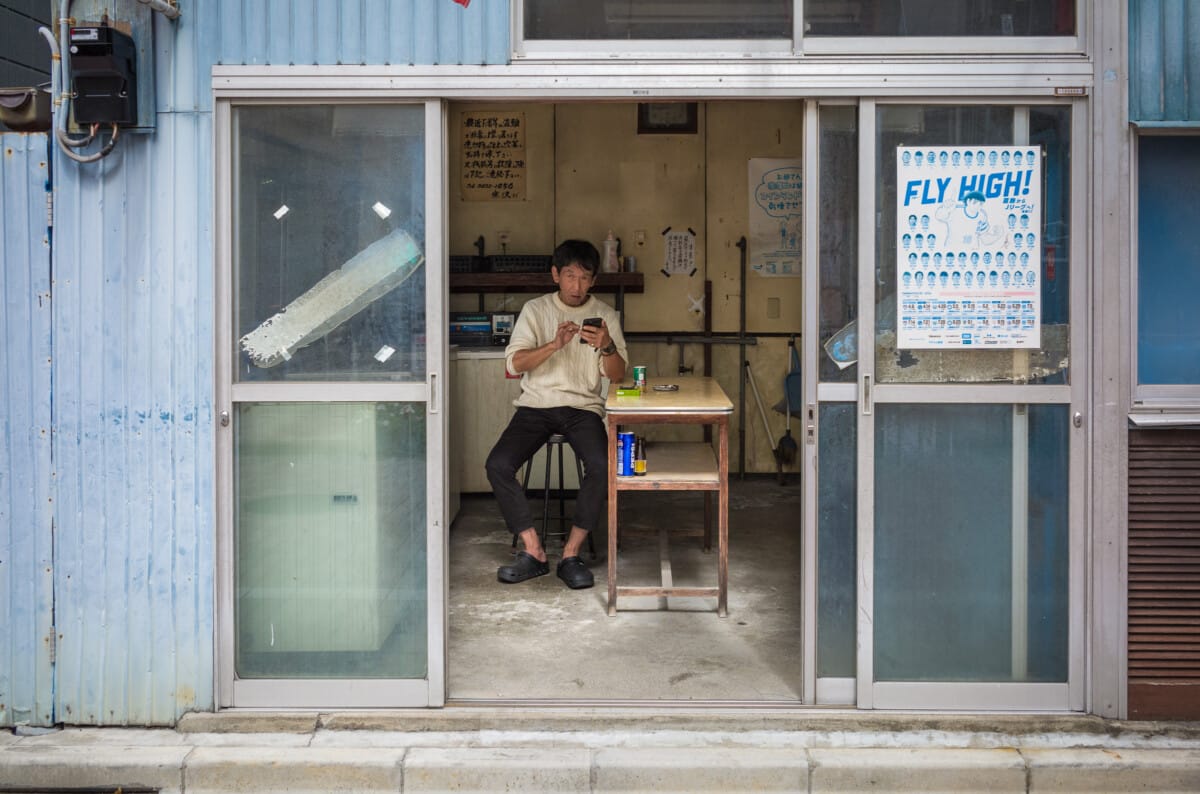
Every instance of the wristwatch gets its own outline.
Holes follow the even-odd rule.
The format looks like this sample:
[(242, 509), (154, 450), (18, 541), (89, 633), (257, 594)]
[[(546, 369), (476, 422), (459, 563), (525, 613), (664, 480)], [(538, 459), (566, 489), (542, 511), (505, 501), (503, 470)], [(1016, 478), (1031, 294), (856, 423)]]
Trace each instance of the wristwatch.
[(613, 342), (610, 338), (610, 342), (603, 348), (599, 349), (600, 354), (604, 356), (609, 356), (617, 352), (617, 347), (614, 341)]

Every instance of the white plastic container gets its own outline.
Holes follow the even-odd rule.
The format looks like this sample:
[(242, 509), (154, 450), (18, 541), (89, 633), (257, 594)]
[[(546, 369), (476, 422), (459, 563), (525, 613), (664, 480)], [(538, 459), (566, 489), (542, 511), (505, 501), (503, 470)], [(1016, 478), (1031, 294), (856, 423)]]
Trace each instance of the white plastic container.
[(605, 273), (616, 273), (620, 271), (620, 266), (618, 254), (618, 248), (619, 244), (611, 230), (609, 230), (606, 237), (602, 243), (601, 262), (601, 271)]

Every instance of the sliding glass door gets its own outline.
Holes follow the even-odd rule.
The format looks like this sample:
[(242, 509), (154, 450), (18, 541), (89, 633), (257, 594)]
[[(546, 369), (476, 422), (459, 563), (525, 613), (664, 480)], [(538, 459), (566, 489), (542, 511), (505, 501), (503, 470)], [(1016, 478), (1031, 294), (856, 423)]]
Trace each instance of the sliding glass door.
[(1082, 305), (1072, 230), (1083, 225), (1072, 198), (1086, 191), (1072, 164), (1080, 146), (1071, 104), (1035, 105), (888, 104), (865, 101), (856, 108), (826, 104), (820, 108), (820, 239), (809, 335), (816, 404), (810, 420), (817, 428), (815, 700), (869, 708), (1078, 710), (1083, 708), (1082, 382), (1081, 335), (1072, 334), (1072, 307)]
[(860, 581), (858, 703), (883, 708), (1081, 709), (1080, 618), (1081, 580), (1078, 499), (1083, 434), (1075, 422), (1080, 361), (1072, 333), (1072, 108), (1068, 105), (882, 105), (864, 107), (861, 145), (874, 165), (870, 216), (878, 218), (860, 266), (860, 325), (875, 329), (863, 346), (857, 381)]
[(439, 102), (402, 104), (219, 104), (219, 209), (225, 263), (218, 286), (220, 565), (220, 690), (222, 706), (338, 706), (435, 705), (443, 701), (444, 418), (443, 403), (444, 341), (441, 213), (443, 116)]

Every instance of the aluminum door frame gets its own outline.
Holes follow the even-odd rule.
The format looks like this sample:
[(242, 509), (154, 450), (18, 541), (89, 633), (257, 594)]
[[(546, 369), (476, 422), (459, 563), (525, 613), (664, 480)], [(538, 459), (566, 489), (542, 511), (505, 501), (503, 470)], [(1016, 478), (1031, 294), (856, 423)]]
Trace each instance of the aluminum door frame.
[[(427, 374), (425, 383), (340, 382), (336, 383), (232, 383), (233, 164), (232, 107), (268, 104), (366, 104), (382, 100), (288, 93), (277, 98), (267, 95), (251, 100), (214, 99), (214, 258), (214, 356), (216, 447), (215, 509), (217, 538), (215, 587), (216, 679), (217, 707), (326, 708), (443, 706), (446, 698), (446, 625), (448, 517), (448, 410), (444, 376), (448, 362), (447, 326), (448, 282), (439, 263), (445, 261), (447, 168), (446, 105), (442, 99), (394, 99), (385, 104), (423, 105), (425, 128), (425, 238), (426, 284), (425, 303)], [(235, 672), (235, 585), (233, 417), (237, 403), (256, 402), (414, 402), (426, 404), (427, 604), (427, 675), (420, 679), (238, 679)]]
[[(855, 396), (857, 403), (858, 557), (856, 705), (861, 709), (936, 709), (1050, 711), (1084, 711), (1086, 658), (1085, 654), (1087, 546), (1087, 424), (1081, 420), (1086, 415), (1088, 371), (1086, 266), (1090, 253), (1084, 233), (1089, 203), (1087, 174), (1083, 164), (1090, 162), (1087, 106), (1084, 100), (1049, 101), (1043, 98), (1015, 98), (1007, 103), (994, 97), (971, 103), (914, 97), (901, 99), (862, 98), (859, 107), (859, 328), (875, 329), (876, 213), (883, 210), (876, 206), (876, 108), (882, 104), (930, 105), (1005, 104), (1014, 107), (1015, 144), (1028, 135), (1028, 107), (1061, 104), (1071, 107), (1070, 312), (1070, 385), (876, 384), (874, 331), (869, 355), (860, 349)], [(874, 405), (881, 403), (960, 403), (1065, 404), (1072, 415), (1069, 445), (1068, 544), (1068, 652), (1066, 683), (970, 682), (875, 682), (874, 677), (874, 550), (875, 442)]]

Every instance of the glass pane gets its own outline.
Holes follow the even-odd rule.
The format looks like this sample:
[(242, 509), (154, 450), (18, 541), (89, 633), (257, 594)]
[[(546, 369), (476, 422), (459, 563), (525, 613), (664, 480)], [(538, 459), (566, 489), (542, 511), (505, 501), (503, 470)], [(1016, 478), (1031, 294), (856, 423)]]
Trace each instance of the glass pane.
[(857, 522), (856, 405), (852, 403), (821, 404), (819, 416), (818, 515), (817, 677), (856, 677), (856, 574), (857, 570), (856, 543)]
[(819, 114), (819, 246), (820, 250), (819, 281), (819, 340), (823, 353), (819, 358), (819, 377), (821, 382), (854, 382), (856, 378), (857, 343), (858, 265), (858, 151), (857, 108), (853, 106), (821, 106)]
[(1200, 195), (1195, 186), (1200, 183), (1200, 137), (1169, 137), (1141, 136), (1138, 142), (1138, 169), (1137, 356), (1139, 384), (1200, 385), (1200, 314), (1195, 307), (1196, 295), (1200, 294), (1200, 226)]
[[(1055, 259), (1057, 249), (1046, 254), (1048, 225), (1054, 223), (1051, 235), (1060, 246), (1065, 238), (1066, 214), (1069, 209), (1069, 119), (1040, 109), (1030, 115), (1038, 121), (1038, 143), (1046, 143), (1045, 157), (1046, 191), (1054, 191), (1054, 205), (1048, 209), (1041, 229), (1019, 235), (1023, 246), (1029, 233), (1038, 239), (1043, 253), (1041, 274), (1034, 274), (1042, 285), (1042, 297), (1051, 289), (1050, 305), (1041, 318), (1041, 349), (986, 349), (956, 350), (897, 349), (896, 206), (897, 146), (1007, 146), (1013, 144), (1013, 107), (976, 106), (882, 106), (878, 109), (877, 192), (878, 224), (876, 274), (876, 378), (881, 383), (1066, 383), (1069, 358), (1068, 293), (1064, 288), (1064, 270)], [(1020, 220), (1010, 212), (1003, 248), (1016, 248)], [(928, 215), (908, 217), (919, 233), (928, 222), (934, 231), (939, 227)], [(971, 297), (964, 284), (963, 298)]]
[(1068, 544), (1068, 406), (1035, 405), (881, 405), (876, 405), (874, 669), (878, 681), (1009, 682), (1064, 682), (1067, 676)]
[(905, 0), (875, 0), (869, 3), (858, 0), (822, 0), (818, 2), (806, 2), (804, 11), (805, 33), (810, 36), (882, 36), (895, 37), (944, 36), (976, 37), (983, 36), (1070, 36), (1075, 34), (1075, 0)]
[(356, 380), (424, 381), (425, 377), (424, 164), (424, 106), (347, 106), (245, 107), (234, 109), (235, 381)]
[(1041, 297), (1043, 346), (1050, 349), (1049, 339), (1058, 339), (1053, 346), (1053, 354), (1062, 356), (1064, 366), (1057, 374), (1045, 373), (1040, 383), (1068, 383), (1068, 348), (1070, 337), (1070, 264), (1071, 164), (1070, 149), (1071, 107), (1057, 105), (1030, 108), (1029, 141), (1032, 146), (1041, 146), (1044, 152), (1043, 185), (1043, 229)]
[(418, 403), (351, 403), (329, 404), (284, 403), (239, 405), (236, 428), (235, 574), (236, 578), (236, 673), (243, 678), (424, 678), (427, 660), (425, 406)]
[(524, 35), (527, 40), (622, 40), (737, 39), (792, 39), (792, 0), (652, 0), (524, 0)]

